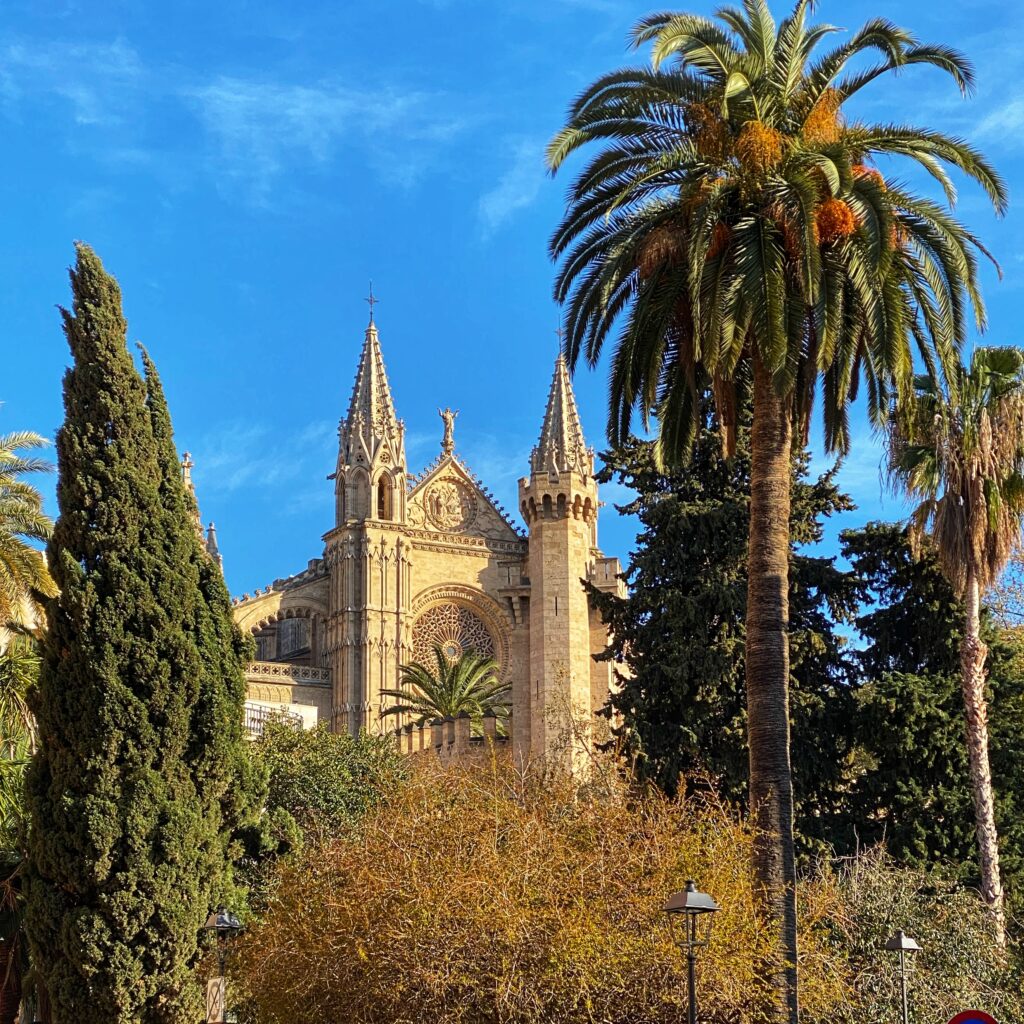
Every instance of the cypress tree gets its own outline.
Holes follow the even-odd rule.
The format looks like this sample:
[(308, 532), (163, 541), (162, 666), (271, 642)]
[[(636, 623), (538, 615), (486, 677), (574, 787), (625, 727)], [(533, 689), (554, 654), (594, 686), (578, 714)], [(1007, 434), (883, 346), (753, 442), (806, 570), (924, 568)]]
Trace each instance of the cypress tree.
[(168, 412), (154, 370), (144, 383), (127, 349), (119, 287), (90, 248), (80, 244), (71, 277), (74, 304), (61, 312), (73, 362), (64, 379), (65, 422), (57, 437), (59, 515), (47, 555), (61, 594), (49, 604), (39, 684), (33, 700), (41, 743), (28, 775), (27, 796), (30, 817), (26, 920), (33, 956), (51, 1001), (55, 1024), (181, 1024), (201, 1019), (201, 997), (194, 975), (203, 918), (230, 881), (227, 840), (234, 800), (241, 722), (241, 643), (230, 625), (230, 607), (203, 561), (174, 456)]
[(184, 486), (168, 407), (157, 369), (145, 349), (139, 346), (143, 363), (147, 398), (161, 475), (161, 509), (166, 520), (166, 533), (182, 542), (182, 551), (197, 578), (201, 600), (194, 603), (195, 619), (192, 628), (200, 655), (199, 693), (191, 709), (191, 744), (187, 757), (218, 843), (211, 850), (211, 890), (214, 904), (241, 906), (246, 895), (234, 885), (232, 866), (250, 832), (263, 829), (258, 820), (268, 788), (268, 769), (253, 760), (243, 730), (243, 712), (246, 690), (244, 666), (255, 655), (255, 643), (250, 635), (243, 635), (235, 624), (229, 592), (219, 565), (208, 554), (197, 526), (199, 518), (193, 494)]

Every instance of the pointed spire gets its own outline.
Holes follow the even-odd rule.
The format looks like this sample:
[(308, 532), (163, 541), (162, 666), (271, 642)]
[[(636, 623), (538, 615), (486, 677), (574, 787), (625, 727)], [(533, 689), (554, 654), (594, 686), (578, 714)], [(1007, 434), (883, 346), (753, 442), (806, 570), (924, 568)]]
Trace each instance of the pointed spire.
[(182, 479), (190, 499), (188, 503), (191, 516), (201, 539), (203, 534), (201, 521), (196, 491), (191, 472), (195, 465), (190, 452), (184, 451), (181, 463)]
[(575, 471), (585, 475), (591, 474), (593, 470), (593, 458), (585, 443), (567, 366), (560, 352), (557, 359), (538, 445), (533, 450), (531, 457), (531, 469), (535, 472), (548, 472), (556, 475), (566, 472)]
[(223, 559), (218, 547), (215, 524), (211, 521), (208, 526), (205, 543), (205, 547), (208, 554), (217, 564), (223, 571)]
[(357, 460), (359, 449), (363, 448), (365, 461), (372, 461), (379, 449), (385, 444), (390, 445), (390, 463), (404, 462), (403, 427), (397, 418), (385, 370), (377, 328), (372, 318), (366, 329), (359, 365), (346, 419), (340, 424), (341, 460), (348, 465)]

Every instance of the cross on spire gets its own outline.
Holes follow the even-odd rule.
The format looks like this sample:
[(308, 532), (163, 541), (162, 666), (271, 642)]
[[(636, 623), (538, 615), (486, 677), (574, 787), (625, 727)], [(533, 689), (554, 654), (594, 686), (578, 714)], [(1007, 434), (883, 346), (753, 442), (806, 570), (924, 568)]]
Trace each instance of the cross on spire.
[(558, 340), (558, 351), (560, 355), (562, 354), (563, 344), (566, 333), (560, 324), (559, 327), (554, 332)]
[(372, 280), (370, 281), (369, 294), (365, 301), (369, 304), (370, 310), (370, 323), (374, 323), (374, 307), (380, 300), (376, 297), (374, 295), (372, 288)]

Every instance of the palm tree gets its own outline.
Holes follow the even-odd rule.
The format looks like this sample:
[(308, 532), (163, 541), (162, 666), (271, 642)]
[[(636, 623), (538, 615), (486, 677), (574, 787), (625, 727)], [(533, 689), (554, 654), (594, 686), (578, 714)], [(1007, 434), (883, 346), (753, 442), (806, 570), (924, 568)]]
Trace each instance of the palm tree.
[(32, 432), (23, 431), (0, 436), (0, 628), (12, 625), (36, 629), (42, 619), (40, 597), (54, 597), (58, 591), (47, 567), (44, 555), (30, 541), (46, 541), (52, 531), (52, 523), (42, 510), (42, 498), (36, 489), (20, 478), (27, 474), (49, 471), (52, 467), (43, 460), (21, 454), (24, 450), (40, 449), (49, 442)]
[(889, 469), (893, 481), (919, 502), (910, 519), (911, 539), (918, 545), (929, 538), (945, 575), (966, 605), (966, 619), (960, 654), (970, 774), (983, 896), (993, 912), (999, 942), (1005, 939), (1005, 916), (988, 749), (987, 709), (985, 689), (987, 648), (980, 636), (981, 599), (1005, 568), (1013, 551), (1019, 548), (1024, 517), (1024, 350), (1009, 347), (976, 349), (968, 369), (962, 369), (946, 386), (926, 375), (916, 381), (916, 400), (910, 409), (891, 418)]
[(409, 714), (420, 724), (434, 718), (456, 717), (464, 711), (477, 721), (490, 712), (500, 718), (507, 718), (509, 711), (509, 688), (499, 677), (499, 666), (494, 658), (469, 650), (454, 660), (449, 660), (441, 646), (434, 644), (433, 651), (436, 662), (436, 670), (416, 662), (401, 666), (401, 689), (382, 689), (381, 694), (395, 699), (397, 703), (383, 710), (381, 716)]
[(31, 636), (15, 635), (0, 655), (0, 1024), (14, 1024), (21, 1004), (24, 972), (27, 965), (27, 951), (22, 932), (22, 893), (21, 876), (24, 859), (22, 840), (25, 822), (23, 791), (25, 769), (35, 744), (35, 725), (28, 708), (28, 693), (38, 675), (39, 659), (35, 641)]
[[(926, 46), (886, 20), (873, 19), (838, 48), (817, 52), (832, 27), (807, 24), (811, 0), (798, 0), (790, 16), (777, 26), (764, 0), (744, 0), (742, 9), (724, 8), (714, 20), (686, 13), (653, 15), (636, 25), (633, 43), (653, 42), (653, 65), (606, 74), (582, 93), (547, 151), (553, 173), (581, 146), (600, 147), (570, 187), (566, 214), (551, 240), (552, 256), (561, 260), (554, 296), (565, 305), (566, 357), (596, 367), (611, 331), (621, 326), (609, 369), (609, 441), (616, 446), (628, 437), (634, 412), (657, 419), (659, 451), (667, 462), (685, 457), (696, 429), (701, 388), (706, 380), (713, 389), (727, 452), (734, 446), (738, 386), (752, 382), (753, 405), (746, 662), (751, 807), (759, 830), (753, 858), (762, 912), (775, 940), (779, 963), (766, 966), (774, 990), (773, 1017), (797, 1020), (795, 884), (788, 706), (788, 574), (791, 453), (795, 428), (799, 444), (806, 442), (813, 399), (821, 394), (826, 448), (842, 454), (848, 447), (847, 407), (864, 380), (872, 422), (881, 426), (891, 403), (912, 393), (914, 356), (939, 376), (955, 364), (972, 310), (980, 327), (985, 319), (977, 282), (978, 241), (951, 215), (953, 167), (980, 184), (1000, 214), (1007, 203), (1004, 184), (979, 153), (963, 142), (926, 128), (846, 120), (843, 105), (886, 73), (921, 63), (947, 72), (964, 94), (972, 88), (972, 69), (963, 57), (945, 46)], [(945, 189), (947, 204), (924, 198), (872, 165), (876, 157), (905, 157), (928, 171)]]

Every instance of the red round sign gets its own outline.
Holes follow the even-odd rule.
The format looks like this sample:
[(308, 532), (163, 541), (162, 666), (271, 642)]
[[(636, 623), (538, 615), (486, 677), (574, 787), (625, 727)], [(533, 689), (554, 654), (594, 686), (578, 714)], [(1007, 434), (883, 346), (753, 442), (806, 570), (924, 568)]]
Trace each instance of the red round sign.
[(996, 1019), (984, 1011), (976, 1010), (968, 1010), (957, 1014), (949, 1022), (949, 1024), (997, 1024)]

